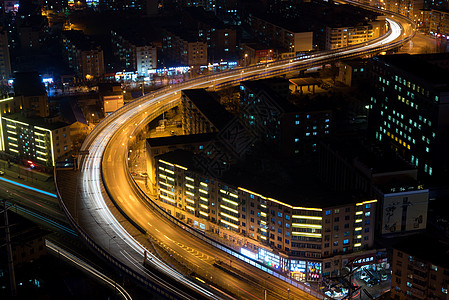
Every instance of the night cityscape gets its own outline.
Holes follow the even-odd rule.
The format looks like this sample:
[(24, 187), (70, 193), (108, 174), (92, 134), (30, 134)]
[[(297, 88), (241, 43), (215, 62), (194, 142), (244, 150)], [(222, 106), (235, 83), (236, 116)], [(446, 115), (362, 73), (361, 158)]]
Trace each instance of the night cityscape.
[(449, 299), (449, 1), (411, 0), (144, 0), (0, 0), (0, 299), (369, 299)]

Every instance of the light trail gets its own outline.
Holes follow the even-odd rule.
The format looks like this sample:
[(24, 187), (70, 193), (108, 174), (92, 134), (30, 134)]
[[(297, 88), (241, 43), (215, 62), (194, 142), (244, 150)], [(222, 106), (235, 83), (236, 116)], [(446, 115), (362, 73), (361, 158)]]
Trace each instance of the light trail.
[(23, 184), (17, 182), (12, 180), (7, 179), (0, 177), (0, 181), (8, 182), (8, 183), (24, 188), (49, 196), (55, 198), (57, 198), (57, 195), (53, 193), (48, 192), (40, 189), (36, 188)]
[(83, 270), (89, 273), (93, 276), (97, 278), (105, 283), (110, 287), (119, 293), (122, 298), (126, 300), (132, 300), (132, 298), (124, 288), (119, 284), (115, 281), (110, 278), (79, 258), (67, 251), (59, 247), (53, 243), (45, 239), (46, 247), (54, 252), (60, 256), (64, 257), (64, 258), (77, 266)]
[[(254, 66), (243, 69), (239, 69), (185, 82), (162, 89), (146, 95), (124, 106), (98, 124), (86, 139), (81, 149), (88, 153), (83, 158), (81, 166), (81, 174), (83, 198), (89, 208), (89, 212), (95, 220), (102, 220), (106, 226), (104, 230), (110, 237), (117, 236), (133, 251), (139, 256), (143, 258), (145, 252), (152, 255), (130, 235), (113, 216), (106, 203), (105, 197), (108, 197), (104, 191), (101, 170), (103, 156), (106, 148), (113, 139), (120, 141), (114, 147), (123, 147), (123, 152), (127, 149), (128, 140), (134, 129), (160, 114), (168, 105), (175, 105), (180, 96), (180, 91), (185, 89), (210, 87), (212, 82), (214, 86), (230, 82), (231, 83), (261, 75), (270, 76), (276, 72), (284, 72), (302, 66), (309, 66), (374, 49), (381, 46), (387, 45), (398, 39), (402, 33), (402, 28), (397, 22), (391, 19), (387, 19), (390, 25), (391, 32), (382, 40), (347, 49), (343, 48), (339, 50), (312, 55), (306, 58), (296, 58), (289, 61), (275, 62), (264, 65)], [(218, 297), (196, 283), (187, 279), (153, 256), (151, 262), (158, 267), (161, 271), (170, 276), (177, 282), (191, 288), (206, 297), (213, 298)], [(117, 160), (125, 160), (121, 165), (126, 169), (126, 157), (113, 157)], [(161, 284), (167, 289), (175, 293), (175, 289), (165, 284)], [(131, 201), (138, 201), (137, 197), (130, 195)]]

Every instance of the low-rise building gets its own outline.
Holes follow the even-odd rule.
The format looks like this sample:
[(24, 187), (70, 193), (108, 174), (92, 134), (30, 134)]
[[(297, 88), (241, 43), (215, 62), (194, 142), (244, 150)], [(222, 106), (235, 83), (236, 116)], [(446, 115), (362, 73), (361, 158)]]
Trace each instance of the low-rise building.
[(55, 122), (49, 123), (45, 118), (37, 118), (27, 117), (17, 112), (16, 114), (2, 115), (0, 126), (0, 132), (4, 132), (2, 137), (5, 148), (5, 152), (21, 159), (33, 161), (34, 163), (49, 167), (53, 167), (56, 161), (60, 161), (70, 157), (67, 156), (72, 149), (72, 127), (75, 131), (79, 131), (79, 126), (86, 127), (86, 125), (76, 122), (71, 124), (60, 122)]
[(372, 39), (378, 38), (387, 32), (386, 27), (387, 27), (386, 23), (385, 18), (381, 18), (374, 21), (368, 22), (361, 24), (346, 26), (326, 26), (326, 43), (325, 50), (331, 50), (354, 45), (366, 42)]

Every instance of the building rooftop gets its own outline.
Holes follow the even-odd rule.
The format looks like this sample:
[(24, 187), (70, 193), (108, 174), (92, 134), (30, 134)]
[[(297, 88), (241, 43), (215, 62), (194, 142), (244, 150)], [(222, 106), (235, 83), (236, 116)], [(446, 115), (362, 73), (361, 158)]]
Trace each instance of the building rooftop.
[[(293, 112), (299, 110), (296, 106), (291, 103), (283, 98), (271, 88), (270, 88), (268, 80), (258, 80), (256, 81), (246, 81), (241, 83), (241, 85), (245, 86), (251, 90), (256, 93), (262, 91), (266, 93), (274, 103), (280, 107), (284, 112)], [(274, 79), (270, 82), (276, 84), (276, 80), (279, 83), (283, 83), (286, 81), (283, 79)], [(287, 87), (288, 89), (288, 82)]]
[(373, 58), (378, 61), (384, 62), (385, 64), (394, 66), (400, 69), (421, 80), (427, 81), (429, 85), (438, 86), (443, 86), (449, 89), (449, 71), (439, 67), (425, 60), (423, 55), (397, 54), (399, 55), (388, 55), (380, 57)]
[(216, 133), (206, 133), (204, 134), (182, 135), (162, 137), (152, 138), (148, 138), (146, 141), (150, 147), (156, 147), (169, 146), (187, 144), (205, 143), (215, 138)]
[(204, 89), (191, 89), (189, 90), (183, 90), (182, 92), (198, 109), (216, 128), (220, 131), (234, 119), (233, 115), (228, 112), (223, 106)]
[(58, 122), (49, 122), (47, 118), (39, 117), (27, 117), (19, 113), (9, 115), (3, 116), (3, 118), (9, 119), (29, 124), (31, 125), (40, 127), (51, 130), (55, 130), (61, 128), (72, 125), (70, 123)]
[[(349, 193), (338, 193), (324, 187), (314, 175), (311, 166), (297, 166), (288, 161), (278, 162), (259, 161), (231, 167), (220, 180), (227, 184), (243, 188), (270, 198), (280, 201), (289, 205), (319, 208), (324, 208), (333, 207), (349, 203), (372, 200), (364, 196), (356, 195)], [(183, 150), (176, 150), (158, 156), (155, 158), (185, 167), (189, 170), (200, 174), (206, 176), (198, 166), (195, 156), (192, 152)], [(299, 173), (297, 167), (302, 167)], [(256, 163), (260, 166), (255, 167)]]
[(336, 192), (324, 185), (316, 175), (315, 167), (315, 163), (310, 161), (306, 163), (298, 163), (288, 160), (277, 160), (261, 159), (232, 166), (230, 170), (224, 174), (222, 180), (227, 183), (235, 186), (240, 187), (293, 206), (299, 206), (319, 208), (327, 208), (367, 200), (372, 200), (364, 195), (359, 195), (349, 192)]
[(183, 40), (189, 42), (189, 43), (202, 42), (199, 36), (197, 31), (192, 31), (186, 30), (186, 28), (180, 25), (176, 26), (170, 26), (164, 27), (164, 31), (165, 30), (176, 36), (177, 36)]
[(63, 36), (67, 39), (73, 44), (80, 50), (83, 51), (87, 51), (94, 50), (98, 49), (99, 45), (95, 42), (88, 36), (83, 33), (83, 31), (79, 30), (65, 30), (67, 31), (63, 31)]
[(394, 248), (410, 255), (417, 259), (429, 262), (435, 265), (449, 269), (449, 242), (447, 238), (443, 239), (440, 239), (436, 237), (432, 237), (427, 234), (420, 234), (411, 236), (401, 241), (393, 247)]
[(44, 85), (42, 81), (42, 76), (37, 72), (32, 71), (30, 72), (14, 72), (14, 82), (13, 84), (15, 95), (20, 96), (18, 95), (29, 96), (38, 96), (47, 95), (46, 90)]

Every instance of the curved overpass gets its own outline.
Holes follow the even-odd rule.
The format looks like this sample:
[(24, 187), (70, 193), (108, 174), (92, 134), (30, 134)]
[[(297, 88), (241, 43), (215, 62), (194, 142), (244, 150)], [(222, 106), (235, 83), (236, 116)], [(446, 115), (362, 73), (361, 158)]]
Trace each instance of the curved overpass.
[[(153, 256), (150, 262), (153, 266), (170, 279), (170, 283), (160, 280), (141, 266), (145, 255), (152, 256), (143, 245), (147, 237), (146, 233), (160, 237), (173, 249), (182, 245), (191, 249), (198, 247), (211, 256), (221, 255), (202, 242), (196, 240), (170, 225), (170, 219), (161, 212), (148, 205), (149, 199), (142, 201), (142, 194), (131, 177), (127, 168), (128, 145), (140, 128), (169, 108), (177, 105), (181, 90), (193, 88), (220, 87), (235, 84), (243, 80), (263, 78), (320, 65), (336, 60), (385, 51), (399, 46), (411, 38), (415, 32), (410, 25), (408, 32), (403, 32), (406, 22), (401, 23), (389, 18), (390, 30), (388, 34), (379, 40), (347, 48), (315, 54), (307, 58), (298, 58), (238, 69), (214, 75), (197, 78), (150, 93), (119, 109), (100, 123), (86, 139), (81, 150), (84, 154), (80, 160), (80, 171), (77, 176), (75, 196), (76, 200), (75, 211), (66, 209), (70, 219), (83, 236), (97, 246), (97, 250), (108, 258), (115, 260), (116, 264), (133, 271), (143, 277), (151, 277), (160, 287), (162, 294), (169, 298), (191, 299), (200, 297), (209, 298), (229, 298), (226, 294), (209, 288), (200, 281), (191, 281)], [(229, 276), (226, 280), (243, 289), (243, 294), (238, 294), (239, 298), (249, 298), (254, 289), (243, 282)], [(210, 270), (210, 262), (202, 262), (185, 254), (185, 258), (190, 260), (202, 270)], [(178, 288), (183, 285), (196, 292), (195, 296)], [(253, 296), (257, 298), (263, 298), (263, 292), (259, 289), (258, 294)], [(305, 299), (310, 296), (294, 291), (300, 297)], [(318, 293), (309, 292), (318, 298), (326, 298)], [(279, 292), (280, 297), (287, 297)], [(303, 290), (308, 287), (300, 286)], [(115, 205), (120, 208), (118, 212)]]

